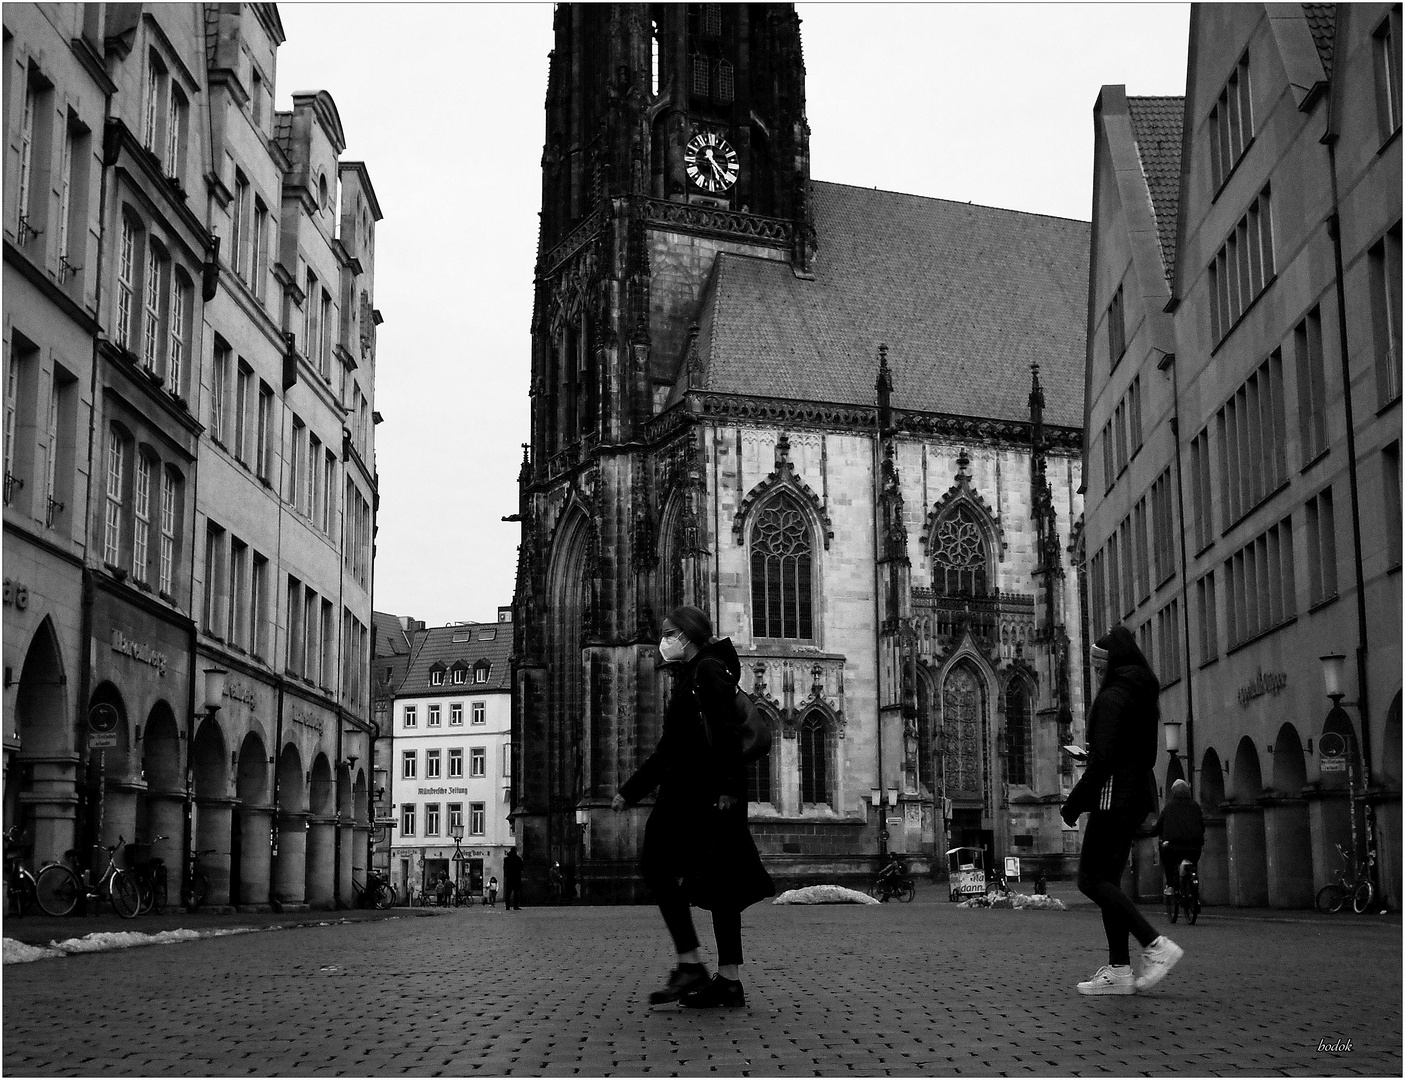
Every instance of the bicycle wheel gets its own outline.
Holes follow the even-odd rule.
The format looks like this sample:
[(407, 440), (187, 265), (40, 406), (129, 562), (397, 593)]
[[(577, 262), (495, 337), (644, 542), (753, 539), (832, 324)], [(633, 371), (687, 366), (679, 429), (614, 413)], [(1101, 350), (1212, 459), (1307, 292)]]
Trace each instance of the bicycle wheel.
[(204, 905), (209, 889), (209, 881), (207, 876), (201, 871), (196, 870), (191, 876), (188, 893), (188, 903), (191, 908), (197, 909)]
[(70, 915), (76, 908), (83, 893), (81, 881), (71, 869), (60, 864), (51, 864), (41, 869), (37, 878), (36, 893), (39, 906), (48, 915), (58, 917)]
[(374, 907), (381, 910), (385, 910), (390, 908), (394, 905), (396, 897), (393, 887), (383, 883), (376, 888), (374, 895)]
[(1186, 915), (1188, 924), (1194, 925), (1198, 918), (1201, 908), (1198, 886), (1192, 885), (1188, 893), (1187, 898)]
[(1179, 909), (1179, 900), (1177, 894), (1171, 893), (1164, 896), (1167, 918), (1173, 924), (1177, 921)]
[(903, 903), (910, 903), (915, 897), (915, 886), (913, 882), (908, 881), (902, 883), (897, 890), (897, 898)]
[(1364, 913), (1372, 908), (1375, 895), (1374, 884), (1368, 880), (1362, 880), (1355, 887), (1352, 893), (1352, 903), (1353, 911), (1358, 914)]
[(138, 909), (137, 914), (143, 915), (151, 911), (154, 904), (154, 890), (148, 877), (145, 873), (132, 871), (138, 888)]
[(121, 869), (114, 869), (111, 877), (108, 882), (108, 898), (115, 912), (121, 917), (129, 919), (136, 917), (141, 907), (141, 888), (133, 872)]
[(1343, 885), (1334, 883), (1324, 886), (1317, 894), (1315, 903), (1318, 911), (1325, 914), (1333, 914), (1341, 910), (1349, 895), (1347, 890)]

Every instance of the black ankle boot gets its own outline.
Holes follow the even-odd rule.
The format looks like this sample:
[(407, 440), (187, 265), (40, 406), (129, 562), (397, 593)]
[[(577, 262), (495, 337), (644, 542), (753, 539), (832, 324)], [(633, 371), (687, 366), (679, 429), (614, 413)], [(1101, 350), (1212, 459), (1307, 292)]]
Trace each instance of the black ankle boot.
[(694, 1008), (727, 1007), (745, 1007), (745, 997), (743, 985), (739, 980), (730, 980), (717, 975), (701, 989), (686, 995), (680, 1001), (685, 1007)]
[(705, 988), (708, 984), (707, 970), (704, 964), (680, 964), (670, 975), (668, 982), (663, 989), (651, 993), (649, 999), (651, 1004), (662, 1004), (677, 1000), (685, 995)]

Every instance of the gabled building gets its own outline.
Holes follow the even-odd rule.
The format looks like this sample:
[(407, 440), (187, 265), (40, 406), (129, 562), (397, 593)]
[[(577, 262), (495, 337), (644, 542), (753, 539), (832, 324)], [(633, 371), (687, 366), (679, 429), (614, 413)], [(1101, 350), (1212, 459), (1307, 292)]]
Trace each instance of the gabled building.
[[(1087, 542), (1093, 632), (1122, 619), (1136, 631), (1163, 680), (1163, 718), (1174, 730), (1161, 780), (1188, 777), (1210, 825), (1200, 873), (1209, 902), (1302, 908), (1344, 867), (1336, 847), (1373, 866), (1388, 905), (1400, 904), (1401, 501), (1400, 472), (1400, 8), (1391, 4), (1195, 5), (1175, 192), (1170, 185), (1175, 100), (1126, 98), (1120, 87), (1105, 87), (1096, 110), (1094, 241), (1090, 272), (1087, 389)], [(1144, 892), (1160, 886), (1150, 846), (1139, 859)]]
[[(507, 797), (511, 776), (511, 609), (501, 608), (497, 623), (459, 623), (422, 630), (392, 703), (393, 721), (381, 736), (389, 734), (390, 796), (394, 832), (390, 850), (390, 874), (401, 894), (431, 892), (441, 873), (478, 895), (490, 876), (503, 880), (502, 859), (514, 842)], [(450, 830), (462, 826), (461, 843), (456, 844)]]

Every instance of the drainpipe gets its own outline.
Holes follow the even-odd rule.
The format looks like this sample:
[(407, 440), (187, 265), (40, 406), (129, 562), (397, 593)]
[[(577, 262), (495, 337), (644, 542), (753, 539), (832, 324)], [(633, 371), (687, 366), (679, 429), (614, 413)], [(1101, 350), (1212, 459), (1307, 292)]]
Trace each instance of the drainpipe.
[(1186, 528), (1183, 475), (1182, 449), (1179, 431), (1179, 402), (1178, 377), (1175, 353), (1166, 353), (1157, 365), (1164, 371), (1169, 368), (1173, 390), (1173, 410), (1171, 425), (1175, 453), (1177, 504), (1180, 526), (1177, 538), (1180, 550), (1181, 593), (1184, 670), (1186, 694), (1186, 778), (1194, 791), (1195, 758), (1194, 747), (1194, 723), (1195, 719), (1189, 623), (1190, 611), (1187, 549), (1185, 540)]

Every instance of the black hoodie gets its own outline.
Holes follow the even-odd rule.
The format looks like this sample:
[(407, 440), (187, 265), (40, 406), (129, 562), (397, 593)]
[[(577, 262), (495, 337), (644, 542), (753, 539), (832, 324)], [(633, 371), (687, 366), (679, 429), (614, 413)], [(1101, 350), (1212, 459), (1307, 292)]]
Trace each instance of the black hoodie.
[(1157, 754), (1159, 718), (1159, 681), (1127, 628), (1118, 625), (1096, 643), (1108, 651), (1107, 672), (1090, 711), (1088, 726), (1088, 759), (1085, 772), (1064, 803), (1063, 814), (1066, 820), (1091, 810), (1113, 810), (1138, 823), (1155, 808), (1153, 771)]
[[(745, 766), (741, 759), (741, 734), (735, 711), (735, 693), (741, 673), (740, 661), (730, 639), (719, 639), (701, 648), (693, 658), (678, 666), (676, 678), (664, 719), (663, 730), (655, 750), (618, 790), (628, 803), (636, 804), (657, 787), (660, 801), (679, 799), (712, 803), (723, 793), (745, 802)], [(705, 731), (701, 715), (705, 713), (711, 723)]]

